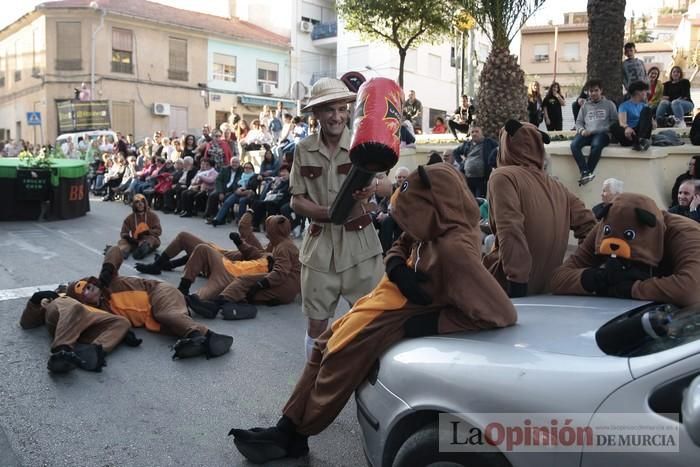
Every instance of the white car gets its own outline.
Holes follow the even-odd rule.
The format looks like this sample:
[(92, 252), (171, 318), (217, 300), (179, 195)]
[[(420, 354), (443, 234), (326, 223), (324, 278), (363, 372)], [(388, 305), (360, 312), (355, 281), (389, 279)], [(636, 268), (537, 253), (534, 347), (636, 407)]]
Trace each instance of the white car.
[[(602, 332), (614, 346), (630, 341), (628, 324), (641, 323), (645, 312), (656, 313), (660, 306), (649, 302), (594, 297), (536, 296), (512, 300), (518, 311), (518, 324), (504, 329), (402, 340), (388, 350), (355, 393), (367, 461), (374, 467), (420, 467), (428, 465), (567, 467), (687, 466), (700, 465), (700, 311), (684, 312), (684, 319), (675, 321), (682, 333), (653, 338), (646, 334), (629, 346), (621, 346), (610, 356), (600, 348)], [(529, 452), (487, 446), (487, 452), (447, 452), (438, 441), (450, 443), (450, 432), (437, 422), (451, 413), (461, 414), (460, 419), (467, 427), (484, 430), (482, 414), (587, 414), (586, 422), (591, 426), (608, 414), (615, 414), (623, 424), (627, 416), (639, 416), (652, 425), (664, 425), (676, 434), (677, 452), (647, 452), (641, 448), (615, 450), (607, 452), (585, 447), (570, 449), (541, 449)], [(676, 421), (666, 414), (682, 414)]]

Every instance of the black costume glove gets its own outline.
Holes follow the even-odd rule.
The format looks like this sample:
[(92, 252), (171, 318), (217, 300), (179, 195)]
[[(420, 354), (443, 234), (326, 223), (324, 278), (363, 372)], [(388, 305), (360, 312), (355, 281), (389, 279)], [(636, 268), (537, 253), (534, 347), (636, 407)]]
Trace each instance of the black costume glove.
[(249, 303), (253, 303), (256, 294), (261, 290), (266, 289), (270, 287), (269, 281), (265, 278), (258, 281), (250, 287), (246, 295), (246, 299)]
[(419, 283), (427, 281), (430, 278), (425, 274), (419, 271), (415, 271), (407, 266), (404, 260), (398, 257), (390, 259), (386, 266), (386, 271), (390, 280), (395, 283), (403, 295), (412, 303), (418, 305), (428, 305), (432, 303), (432, 297), (419, 286)]
[(109, 286), (117, 272), (115, 266), (110, 263), (103, 263), (101, 271), (98, 278), (101, 287), (105, 288)]
[(631, 285), (638, 280), (645, 280), (652, 277), (651, 270), (643, 270), (641, 266), (636, 265), (633, 263), (616, 258), (609, 258), (602, 267), (585, 269), (582, 274), (581, 279), (582, 287), (588, 292), (603, 296), (630, 297), (631, 291)]
[(142, 341), (142, 339), (136, 337), (135, 333), (131, 330), (129, 330), (126, 335), (124, 339), (124, 343), (128, 346), (133, 347), (137, 347), (141, 345)]
[(128, 235), (124, 236), (122, 238), (127, 241), (130, 245), (135, 246), (138, 244), (138, 240)]
[(413, 316), (404, 323), (404, 336), (409, 338), (426, 336), (438, 334), (438, 328), (439, 312), (431, 312)]
[(610, 287), (609, 287), (607, 295), (612, 297), (621, 298), (632, 298), (632, 288), (635, 282), (636, 281), (624, 281)]
[(52, 300), (56, 299), (59, 295), (55, 292), (51, 291), (39, 291), (34, 293), (30, 299), (30, 302), (36, 305), (40, 305), (41, 301), (45, 298)]
[(508, 297), (513, 298), (523, 297), (527, 296), (527, 291), (528, 283), (520, 283), (509, 281), (507, 281), (507, 293)]
[(605, 268), (607, 275), (607, 279), (608, 285), (615, 285), (623, 282), (649, 279), (652, 275), (649, 267), (623, 259), (615, 258), (609, 258), (605, 264)]
[(229, 237), (238, 248), (240, 248), (240, 247), (243, 242), (239, 233), (235, 232), (230, 232)]

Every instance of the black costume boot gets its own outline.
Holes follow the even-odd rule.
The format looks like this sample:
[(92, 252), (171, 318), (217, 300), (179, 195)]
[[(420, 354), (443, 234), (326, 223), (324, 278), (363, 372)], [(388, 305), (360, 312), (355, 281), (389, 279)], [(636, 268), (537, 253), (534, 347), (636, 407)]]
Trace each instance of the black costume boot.
[[(170, 264), (170, 259), (167, 254), (164, 253), (156, 257), (157, 258), (153, 262), (149, 264), (145, 263), (136, 263), (135, 267), (139, 272), (147, 274), (155, 275), (159, 275), (162, 270), (169, 270), (165, 267)], [(137, 254), (134, 254), (135, 259)]]
[(241, 454), (253, 463), (262, 464), (277, 459), (288, 457), (296, 458), (308, 454), (308, 437), (296, 432), (296, 427), (287, 416), (283, 416), (275, 427), (265, 428), (254, 428), (249, 430), (233, 429), (228, 434), (234, 436), (234, 443)]
[(75, 347), (75, 352), (80, 358), (84, 362), (78, 366), (86, 371), (101, 372), (102, 367), (106, 366), (105, 358), (106, 354), (100, 344), (77, 344)]
[(209, 330), (206, 336), (206, 355), (207, 359), (217, 357), (223, 355), (229, 351), (233, 342), (233, 337), (231, 336), (215, 333)]
[(170, 271), (180, 266), (184, 266), (187, 262), (189, 258), (189, 255), (185, 255), (181, 257), (180, 258), (172, 259), (162, 267), (162, 270), (166, 271)]
[(215, 319), (220, 309), (220, 305), (218, 301), (210, 300), (203, 300), (196, 294), (192, 294), (187, 297), (188, 306), (191, 310), (198, 315), (208, 319)]
[(59, 346), (51, 350), (52, 352), (47, 364), (47, 369), (53, 373), (61, 374), (63, 373), (67, 373), (85, 364), (85, 362), (75, 353), (71, 347), (67, 346)]
[(252, 319), (256, 317), (257, 313), (257, 308), (254, 304), (246, 303), (224, 302), (220, 307), (221, 309), (223, 320), (235, 320)]
[(190, 288), (192, 284), (192, 281), (185, 278), (181, 278), (178, 288), (183, 295), (187, 297), (188, 296), (190, 292)]
[(207, 359), (220, 356), (228, 352), (234, 339), (230, 336), (218, 334), (208, 330), (205, 337), (198, 331), (193, 331), (187, 337), (179, 339), (173, 347), (174, 353), (172, 358), (177, 359), (188, 358), (206, 354)]
[(205, 354), (206, 348), (205, 349), (206, 338), (198, 331), (193, 331), (185, 337), (178, 339), (173, 346), (174, 353), (172, 357), (174, 359), (181, 358), (179, 359), (193, 357)]
[(142, 242), (132, 253), (133, 258), (139, 260), (144, 258), (154, 250), (147, 242)]

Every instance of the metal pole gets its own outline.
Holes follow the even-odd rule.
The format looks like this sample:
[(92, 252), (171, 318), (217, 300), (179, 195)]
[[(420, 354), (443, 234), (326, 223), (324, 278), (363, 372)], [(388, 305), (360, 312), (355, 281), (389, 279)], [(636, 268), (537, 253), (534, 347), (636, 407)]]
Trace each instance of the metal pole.
[(96, 37), (97, 33), (101, 30), (104, 24), (104, 17), (106, 13), (105, 9), (101, 8), (100, 24), (96, 29), (93, 25), (92, 33), (91, 50), (91, 71), (90, 100), (94, 100), (95, 84), (95, 73), (96, 51)]
[(474, 97), (474, 87), (475, 75), (474, 77), (475, 69), (474, 65), (475, 45), (475, 34), (473, 28), (469, 32), (469, 47), (468, 70), (468, 93), (471, 99)]
[(556, 81), (557, 70), (558, 52), (558, 26), (555, 26), (554, 45), (554, 56), (553, 77), (553, 82)]
[(462, 94), (465, 94), (465, 77), (466, 73), (465, 64), (466, 47), (465, 34), (463, 31), (461, 34), (461, 78), (460, 83), (462, 91)]

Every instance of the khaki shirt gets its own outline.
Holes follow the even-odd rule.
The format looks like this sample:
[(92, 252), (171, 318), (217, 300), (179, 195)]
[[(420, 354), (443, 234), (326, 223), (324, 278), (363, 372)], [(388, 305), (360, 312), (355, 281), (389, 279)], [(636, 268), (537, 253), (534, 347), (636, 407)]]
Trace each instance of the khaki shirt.
[[(290, 190), (292, 195), (303, 195), (320, 206), (331, 206), (352, 166), (349, 156), (350, 140), (350, 131), (345, 127), (336, 154), (331, 154), (322, 142), (319, 134), (309, 136), (300, 142), (296, 147), (290, 178)], [(328, 272), (333, 261), (335, 272), (342, 272), (368, 259), (380, 254), (382, 251), (376, 230), (372, 224), (361, 230), (347, 232), (343, 226), (330, 223), (322, 223), (322, 232), (317, 236), (312, 236), (307, 232), (304, 237), (300, 253), (300, 263), (319, 272)], [(352, 215), (361, 214), (361, 210), (358, 211)], [(359, 209), (360, 203), (355, 207)]]

